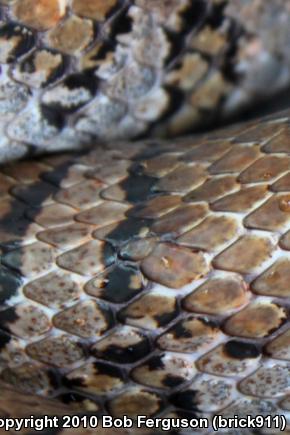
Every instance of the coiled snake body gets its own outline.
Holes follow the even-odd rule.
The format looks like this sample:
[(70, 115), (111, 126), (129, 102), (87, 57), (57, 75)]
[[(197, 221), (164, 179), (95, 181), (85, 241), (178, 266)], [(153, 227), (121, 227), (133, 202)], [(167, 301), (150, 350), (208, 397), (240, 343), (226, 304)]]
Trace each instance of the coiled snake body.
[[(273, 95), (289, 83), (290, 53), (289, 46), (290, 2), (281, 0), (191, 0), (132, 1), (102, 0), (1, 0), (0, 53), (0, 162), (0, 238), (1, 254), (0, 277), (0, 416), (59, 415), (75, 413), (187, 418), (242, 415), (290, 415), (289, 253), (290, 249), (290, 150), (289, 111), (207, 133), (175, 139), (176, 134), (220, 120), (257, 99)], [(38, 157), (34, 155), (70, 149), (78, 151)], [(29, 158), (15, 163), (6, 163), (25, 156)], [(79, 428), (75, 433), (92, 433)], [(276, 433), (262, 428), (259, 433)], [(198, 433), (212, 433), (210, 428)]]

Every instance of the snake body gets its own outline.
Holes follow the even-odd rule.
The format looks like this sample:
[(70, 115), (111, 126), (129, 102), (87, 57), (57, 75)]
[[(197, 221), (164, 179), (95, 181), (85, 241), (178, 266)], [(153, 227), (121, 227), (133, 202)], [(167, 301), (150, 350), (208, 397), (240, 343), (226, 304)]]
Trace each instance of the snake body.
[[(214, 122), (259, 98), (272, 95), (289, 83), (290, 53), (286, 43), (289, 39), (290, 7), (288, 1), (204, 0), (121, 1), (1, 0), (0, 5), (0, 79), (0, 160), (3, 164), (0, 171), (0, 380), (1, 386), (0, 417), (39, 415), (87, 414), (193, 418), (205, 416), (210, 423), (213, 416), (278, 415), (290, 416), (289, 252), (290, 248), (290, 153), (289, 110), (207, 133), (177, 139), (176, 134)], [(77, 152), (39, 156), (47, 152), (70, 149)], [(74, 433), (107, 433), (99, 428), (95, 431), (80, 429)], [(242, 433), (279, 433), (265, 428), (257, 432), (250, 430)], [(211, 427), (191, 433), (212, 434)], [(21, 157), (28, 157), (18, 162), (6, 163)], [(129, 429), (115, 433), (136, 433)]]

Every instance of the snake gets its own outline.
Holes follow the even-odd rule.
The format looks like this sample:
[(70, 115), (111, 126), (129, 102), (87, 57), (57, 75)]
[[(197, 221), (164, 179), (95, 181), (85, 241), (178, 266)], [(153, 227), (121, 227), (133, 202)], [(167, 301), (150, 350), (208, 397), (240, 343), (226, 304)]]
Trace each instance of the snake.
[[(135, 421), (141, 414), (159, 421), (196, 421), (205, 417), (209, 427), (172, 428), (168, 433), (212, 434), (214, 418), (269, 416), (284, 421), (289, 431), (290, 405), (290, 330), (289, 326), (290, 268), (290, 110), (276, 111), (273, 96), (281, 100), (290, 82), (290, 1), (281, 0), (0, 0), (0, 400), (0, 420), (53, 416), (130, 418)], [(60, 427), (43, 428), (42, 434), (113, 434), (164, 433), (161, 428)], [(280, 427), (224, 428), (227, 435), (280, 433)], [(30, 426), (10, 429), (10, 433), (40, 433), (31, 421)]]

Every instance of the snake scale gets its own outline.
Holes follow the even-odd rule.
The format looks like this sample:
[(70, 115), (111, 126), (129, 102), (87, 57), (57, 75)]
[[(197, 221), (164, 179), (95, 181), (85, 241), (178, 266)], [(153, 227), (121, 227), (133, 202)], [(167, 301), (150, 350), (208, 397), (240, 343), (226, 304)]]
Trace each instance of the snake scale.
[[(0, 0), (0, 256), (0, 418), (73, 414), (194, 418), (215, 416), (282, 415), (290, 419), (290, 253), (290, 110), (213, 131), (204, 131), (215, 123), (225, 122), (230, 115), (274, 95), (290, 84), (290, 1), (282, 0)], [(111, 430), (99, 429), (56, 429), (46, 434), (162, 433), (155, 430)], [(224, 434), (279, 433), (265, 429), (227, 430)], [(210, 428), (180, 433), (212, 434)], [(181, 137), (182, 133), (203, 128), (198, 134)]]

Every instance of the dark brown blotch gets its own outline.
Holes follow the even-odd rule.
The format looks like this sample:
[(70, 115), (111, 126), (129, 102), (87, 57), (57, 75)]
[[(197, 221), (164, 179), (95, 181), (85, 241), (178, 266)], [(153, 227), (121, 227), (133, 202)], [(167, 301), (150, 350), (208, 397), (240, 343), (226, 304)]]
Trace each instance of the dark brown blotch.
[(234, 340), (227, 342), (224, 347), (224, 351), (226, 352), (229, 357), (236, 359), (241, 359), (256, 358), (260, 356), (261, 352), (258, 347), (254, 344), (235, 340)]

